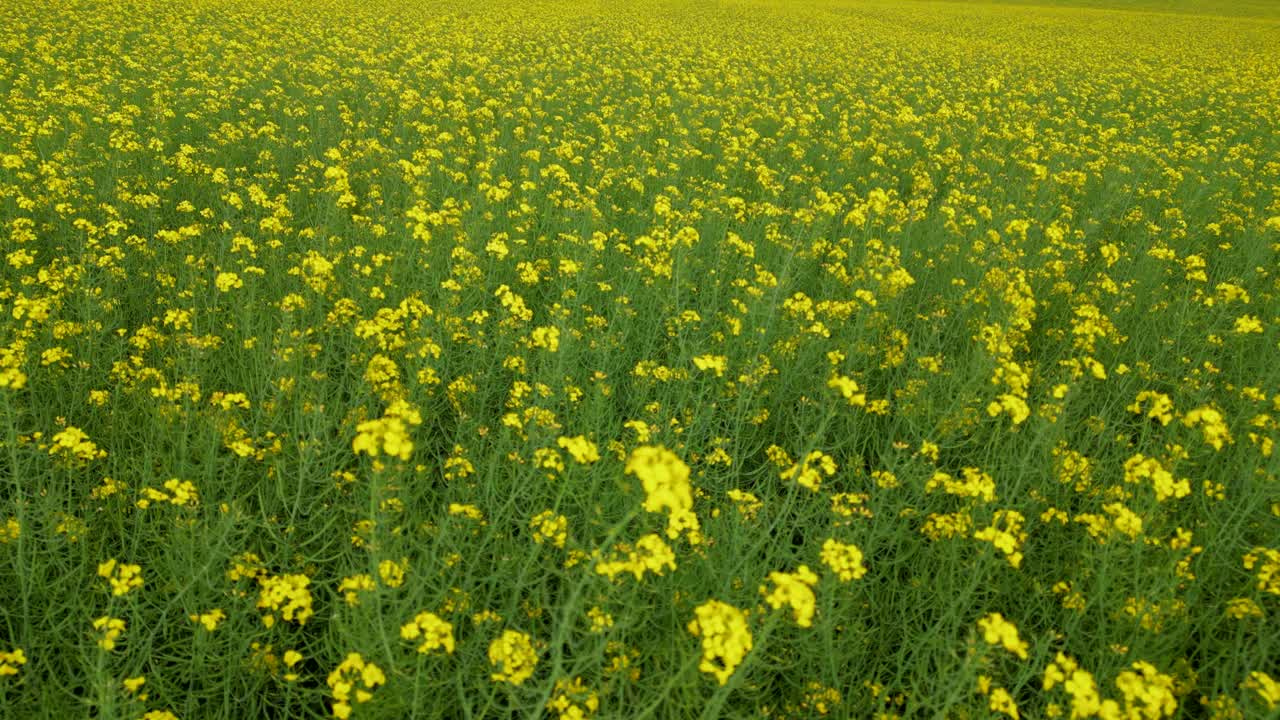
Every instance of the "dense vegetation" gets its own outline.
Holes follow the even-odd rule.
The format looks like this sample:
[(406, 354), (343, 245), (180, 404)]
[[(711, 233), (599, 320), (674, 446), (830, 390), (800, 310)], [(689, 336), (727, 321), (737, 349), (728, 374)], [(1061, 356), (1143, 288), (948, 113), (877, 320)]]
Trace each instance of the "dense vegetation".
[(1048, 6), (838, 0), (797, 2), (437, 2), (426, 0), (0, 0), (0, 710), (3, 718), (633, 718), (1255, 718), (1280, 716), (1280, 56), (1280, 25), (1267, 3), (1093, 2)]

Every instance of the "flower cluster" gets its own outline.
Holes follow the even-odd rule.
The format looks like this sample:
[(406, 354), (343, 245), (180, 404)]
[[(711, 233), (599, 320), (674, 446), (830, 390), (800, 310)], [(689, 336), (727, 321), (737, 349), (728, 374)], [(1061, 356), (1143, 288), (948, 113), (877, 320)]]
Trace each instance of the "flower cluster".
[(352, 450), (356, 453), (364, 453), (375, 458), (381, 453), (404, 460), (408, 460), (413, 450), (414, 445), (409, 433), (411, 427), (421, 424), (421, 414), (404, 400), (396, 400), (389, 405), (381, 418), (360, 423), (357, 427), (357, 434), (352, 443)]
[(314, 614), (312, 606), (312, 596), (309, 588), (310, 578), (302, 574), (287, 574), (279, 576), (265, 575), (259, 578), (260, 591), (257, 603), (257, 608), (269, 611), (262, 616), (263, 624), (270, 628), (276, 621), (276, 612), (285, 621), (305, 625), (307, 620)]
[(715, 600), (709, 600), (695, 608), (695, 618), (688, 623), (687, 628), (690, 633), (701, 639), (702, 653), (699, 669), (715, 677), (720, 686), (725, 684), (753, 647), (752, 635), (748, 626), (746, 612), (726, 603)]
[(1025, 661), (1028, 657), (1028, 645), (1020, 639), (1016, 626), (1007, 620), (999, 613), (991, 613), (977, 621), (984, 640), (988, 644), (1002, 647)]
[(0, 677), (17, 675), (21, 667), (27, 663), (27, 658), (22, 648), (16, 648), (12, 650), (0, 652)]
[(595, 564), (596, 572), (611, 579), (624, 572), (631, 572), (637, 581), (642, 579), (646, 571), (661, 576), (667, 570), (676, 570), (676, 557), (674, 552), (661, 536), (651, 533), (640, 538), (635, 544), (634, 548), (621, 544), (608, 559), (598, 560)]
[(586, 720), (594, 715), (600, 705), (598, 695), (587, 687), (580, 677), (575, 677), (571, 679), (565, 678), (558, 679), (555, 684), (553, 695), (546, 705), (547, 709), (556, 713), (558, 720)]
[(675, 539), (685, 532), (690, 542), (696, 543), (699, 536), (699, 521), (693, 510), (693, 501), (689, 481), (689, 468), (675, 454), (664, 448), (653, 446), (641, 446), (632, 451), (626, 462), (625, 471), (638, 477), (642, 484), (646, 497), (643, 506), (646, 511), (657, 513), (666, 512), (668, 517), (667, 538)]
[(110, 651), (115, 649), (121, 636), (125, 631), (127, 625), (125, 619), (103, 616), (93, 620), (93, 628), (98, 635), (97, 644), (103, 650)]
[(329, 674), (326, 681), (333, 697), (332, 712), (334, 717), (343, 720), (351, 716), (353, 709), (352, 701), (359, 704), (365, 703), (372, 699), (374, 689), (386, 683), (386, 676), (380, 667), (373, 663), (365, 661), (360, 653), (352, 652)]
[(534, 541), (539, 544), (549, 543), (558, 548), (563, 548), (567, 540), (568, 521), (566, 517), (551, 510), (545, 510), (534, 516), (530, 521), (530, 527), (532, 528)]
[(491, 642), (488, 649), (489, 662), (497, 670), (490, 675), (492, 680), (518, 686), (531, 677), (538, 662), (538, 656), (528, 635), (517, 630), (504, 630), (501, 636)]
[(437, 649), (443, 649), (446, 653), (453, 654), (455, 647), (452, 624), (442, 619), (434, 613), (427, 611), (423, 611), (416, 615), (412, 621), (401, 626), (400, 631), (400, 638), (409, 641), (420, 641), (417, 648), (418, 652), (424, 654)]
[(119, 563), (114, 559), (110, 559), (99, 564), (97, 571), (98, 575), (107, 581), (113, 596), (126, 595), (132, 590), (142, 587), (144, 582), (142, 577), (141, 566)]
[(791, 480), (814, 492), (818, 492), (821, 486), (822, 478), (833, 476), (838, 468), (833, 458), (820, 451), (811, 451), (801, 462), (794, 464), (783, 470), (780, 475), (783, 480)]
[(811, 627), (815, 609), (816, 599), (813, 589), (819, 578), (806, 565), (801, 565), (794, 573), (771, 572), (768, 577), (773, 589), (763, 585), (759, 589), (765, 597), (765, 602), (776, 610), (788, 605), (793, 611), (795, 620), (800, 627)]
[(84, 463), (105, 457), (107, 453), (96, 445), (83, 430), (73, 426), (69, 426), (54, 435), (49, 450), (49, 454), (55, 457), (66, 458), (71, 461)]
[(828, 538), (823, 544), (821, 552), (821, 559), (842, 582), (846, 582), (862, 578), (867, 573), (867, 569), (863, 563), (864, 558), (862, 552), (856, 545), (844, 543), (834, 538)]

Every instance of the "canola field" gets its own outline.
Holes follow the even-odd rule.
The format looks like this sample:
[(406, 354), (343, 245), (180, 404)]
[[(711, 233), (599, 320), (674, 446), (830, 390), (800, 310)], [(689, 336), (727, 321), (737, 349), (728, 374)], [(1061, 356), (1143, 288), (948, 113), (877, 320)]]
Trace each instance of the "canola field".
[(1244, 719), (1280, 718), (1280, 5), (1169, 0), (988, 4), (883, 0), (569, 2), (557, 0), (0, 0), (0, 718), (191, 719), (210, 718), (885, 718)]

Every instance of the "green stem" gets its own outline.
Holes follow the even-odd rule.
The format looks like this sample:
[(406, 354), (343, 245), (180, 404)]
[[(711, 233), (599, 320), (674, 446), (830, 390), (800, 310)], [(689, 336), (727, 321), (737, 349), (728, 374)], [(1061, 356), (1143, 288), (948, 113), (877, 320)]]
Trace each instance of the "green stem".
[(10, 395), (6, 394), (5, 399), (6, 440), (9, 453), (10, 476), (14, 487), (14, 511), (19, 530), (16, 540), (16, 551), (15, 555), (16, 573), (22, 607), (22, 643), (29, 644), (32, 637), (32, 613), (30, 607), (31, 588), (25, 562), (27, 545), (25, 539), (30, 531), (25, 521), (25, 511), (26, 503), (24, 487), (20, 478), (16, 423)]

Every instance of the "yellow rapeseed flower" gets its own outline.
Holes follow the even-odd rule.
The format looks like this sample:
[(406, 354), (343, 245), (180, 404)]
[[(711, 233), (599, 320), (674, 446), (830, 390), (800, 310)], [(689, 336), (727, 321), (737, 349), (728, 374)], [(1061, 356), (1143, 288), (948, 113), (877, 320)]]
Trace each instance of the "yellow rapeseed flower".
[(695, 617), (687, 626), (689, 632), (702, 640), (702, 655), (698, 669), (714, 676), (720, 685), (724, 685), (743, 661), (752, 648), (752, 636), (748, 626), (746, 613), (731, 605), (715, 600), (708, 600), (695, 609)]

